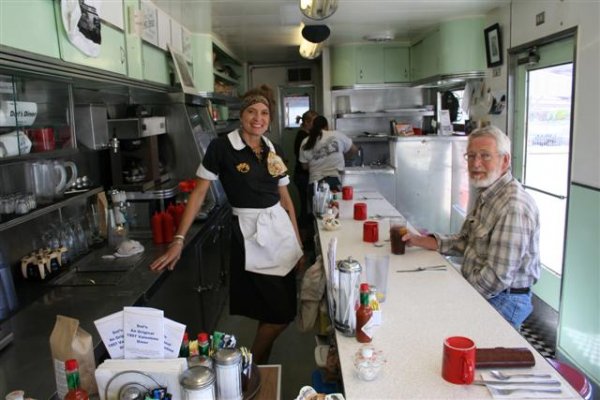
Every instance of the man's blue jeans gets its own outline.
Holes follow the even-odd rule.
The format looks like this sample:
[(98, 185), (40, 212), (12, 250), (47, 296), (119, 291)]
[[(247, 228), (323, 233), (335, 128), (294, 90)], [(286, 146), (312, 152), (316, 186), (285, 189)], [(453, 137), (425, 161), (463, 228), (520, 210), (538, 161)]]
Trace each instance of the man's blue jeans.
[(527, 294), (517, 294), (503, 292), (488, 300), (491, 305), (510, 323), (518, 330), (519, 330), (524, 320), (531, 314), (533, 307), (531, 300), (531, 292)]

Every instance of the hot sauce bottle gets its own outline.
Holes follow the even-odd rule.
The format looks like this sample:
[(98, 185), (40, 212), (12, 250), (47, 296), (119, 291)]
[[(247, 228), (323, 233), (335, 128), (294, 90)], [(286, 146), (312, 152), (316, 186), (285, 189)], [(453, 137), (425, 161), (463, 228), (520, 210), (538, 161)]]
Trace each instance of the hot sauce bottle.
[(85, 390), (80, 387), (80, 376), (78, 368), (78, 361), (74, 359), (70, 359), (65, 361), (65, 370), (67, 381), (68, 391), (64, 398), (66, 400), (89, 400), (88, 394)]
[(368, 283), (361, 283), (360, 288), (360, 305), (356, 312), (356, 337), (357, 341), (363, 343), (367, 343), (371, 342), (372, 338), (365, 333), (362, 329), (364, 325), (368, 323), (372, 316), (372, 310), (369, 304), (369, 287)]

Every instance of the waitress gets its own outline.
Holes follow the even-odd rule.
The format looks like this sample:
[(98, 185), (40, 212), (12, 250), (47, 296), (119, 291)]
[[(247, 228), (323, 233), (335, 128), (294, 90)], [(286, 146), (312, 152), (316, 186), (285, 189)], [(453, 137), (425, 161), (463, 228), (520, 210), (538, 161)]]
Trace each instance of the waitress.
[(211, 142), (197, 171), (197, 184), (189, 199), (175, 238), (166, 252), (150, 265), (150, 269), (159, 271), (166, 268), (172, 271), (181, 255), (185, 236), (203, 202), (211, 181), (220, 179), (233, 210), (233, 232), (231, 244), (230, 277), (230, 314), (245, 316), (259, 321), (252, 348), (253, 358), (258, 365), (267, 363), (274, 342), (296, 316), (296, 291), (295, 266), (303, 257), (293, 204), (287, 188), (290, 181), (280, 148), (274, 144), (265, 136), (271, 122), (275, 104), (272, 91), (268, 86), (264, 85), (244, 93), (240, 110), (241, 128)]

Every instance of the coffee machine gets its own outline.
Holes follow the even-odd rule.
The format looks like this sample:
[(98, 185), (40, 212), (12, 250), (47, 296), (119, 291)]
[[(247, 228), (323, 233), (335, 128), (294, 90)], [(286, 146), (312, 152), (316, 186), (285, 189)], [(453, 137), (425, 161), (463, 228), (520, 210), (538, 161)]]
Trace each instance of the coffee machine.
[(109, 119), (108, 124), (112, 188), (126, 193), (126, 199), (132, 209), (129, 222), (131, 230), (150, 231), (150, 219), (154, 212), (163, 211), (174, 201), (178, 192), (178, 185), (167, 168), (167, 159), (171, 153), (167, 133), (165, 117), (140, 117), (136, 118)]

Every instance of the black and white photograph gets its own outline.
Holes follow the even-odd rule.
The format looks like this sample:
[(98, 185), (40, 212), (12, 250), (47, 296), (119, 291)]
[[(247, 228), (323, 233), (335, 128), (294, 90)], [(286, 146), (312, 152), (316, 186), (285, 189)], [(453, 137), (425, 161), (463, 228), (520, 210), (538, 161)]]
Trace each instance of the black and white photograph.
[(503, 61), (502, 52), (502, 45), (500, 27), (497, 23), (489, 27), (484, 30), (486, 50), (486, 54), (487, 64), (488, 68), (494, 67), (502, 65)]

